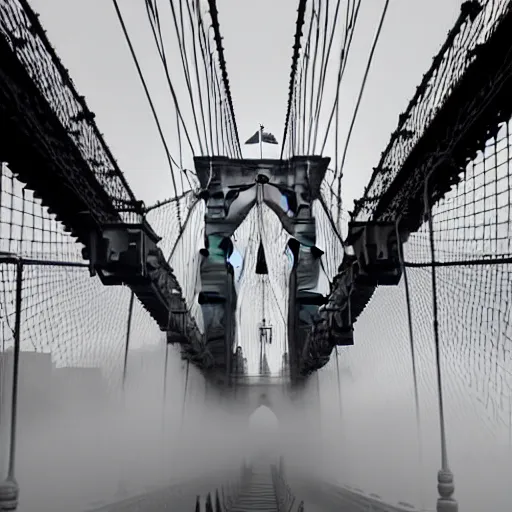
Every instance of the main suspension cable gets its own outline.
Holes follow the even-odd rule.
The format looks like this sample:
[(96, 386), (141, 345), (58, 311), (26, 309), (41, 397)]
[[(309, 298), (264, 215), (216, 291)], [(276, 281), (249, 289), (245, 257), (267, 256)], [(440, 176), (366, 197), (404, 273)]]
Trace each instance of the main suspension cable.
[(222, 76), (223, 83), (234, 133), (234, 139), (236, 146), (237, 154), (241, 157), (242, 154), (241, 149), (238, 132), (235, 116), (229, 81), (224, 53), (224, 49), (222, 45), (222, 38), (220, 34), (220, 30), (218, 18), (218, 14), (216, 0), (208, 0), (209, 7), (217, 50)]
[(290, 75), (288, 100), (282, 144), (280, 159), (283, 159), (284, 150), (287, 139), (292, 106), (292, 102), (298, 62), (299, 54), (301, 46), (302, 28), (304, 23), (306, 3), (306, 0), (299, 0), (298, 14), (296, 24), (295, 42), (293, 48), (294, 50), (292, 58), (292, 62)]

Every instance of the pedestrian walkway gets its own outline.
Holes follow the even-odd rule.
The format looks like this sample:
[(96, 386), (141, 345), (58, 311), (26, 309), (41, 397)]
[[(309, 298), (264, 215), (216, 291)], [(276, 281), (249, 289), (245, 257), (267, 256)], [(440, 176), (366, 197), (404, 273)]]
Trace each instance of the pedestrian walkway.
[(253, 468), (249, 480), (242, 489), (231, 510), (234, 512), (247, 512), (251, 511), (268, 512), (278, 512), (277, 504), (271, 474), (270, 466), (264, 466), (259, 468)]

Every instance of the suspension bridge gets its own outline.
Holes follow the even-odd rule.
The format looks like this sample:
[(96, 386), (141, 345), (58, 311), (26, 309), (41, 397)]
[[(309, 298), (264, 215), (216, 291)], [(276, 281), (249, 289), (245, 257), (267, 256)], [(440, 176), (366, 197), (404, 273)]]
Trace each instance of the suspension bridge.
[[(0, 1), (0, 387), (0, 510), (120, 511), (199, 510), (437, 512), (506, 510), (512, 457), (511, 230), (512, 4), (511, 0), (471, 0), (462, 2), (456, 19), (415, 90), (352, 212), (345, 210), (343, 184), (351, 172), (345, 161), (390, 2), (383, 0), (351, 117), (340, 114), (341, 90), (360, 18), (362, 0), (298, 0), (285, 118), (280, 141), (262, 126), (246, 143), (259, 144), (260, 158), (244, 158), (229, 74), (221, 29), (222, 13), (215, 0), (140, 1), (172, 108), (158, 108), (136, 46), (137, 34), (126, 21), (126, 2), (111, 1), (111, 10), (146, 99), (168, 164), (172, 196), (149, 205), (134, 194), (97, 121), (28, 0)], [(254, 412), (272, 410), (280, 425), (277, 432), (256, 433), (248, 427)], [(264, 157), (263, 144), (281, 145), (275, 158)]]

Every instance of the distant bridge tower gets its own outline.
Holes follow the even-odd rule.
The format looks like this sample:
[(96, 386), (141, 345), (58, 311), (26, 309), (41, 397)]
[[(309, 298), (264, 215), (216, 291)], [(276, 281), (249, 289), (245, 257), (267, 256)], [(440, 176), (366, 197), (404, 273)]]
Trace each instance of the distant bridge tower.
[[(312, 213), (312, 202), (320, 196), (320, 187), (329, 163), (329, 158), (297, 156), (289, 160), (244, 160), (221, 157), (195, 157), (195, 166), (206, 205), (205, 224), (205, 248), (201, 250), (202, 258), (200, 270), (202, 287), (199, 300), (203, 310), (206, 344), (215, 361), (215, 366), (220, 370), (216, 377), (219, 381), (226, 381), (230, 376), (235, 329), (236, 296), (234, 282), (233, 269), (228, 260), (233, 250), (231, 237), (257, 202), (258, 188), (262, 189), (261, 200), (276, 213), (285, 229), (291, 236), (288, 246), (293, 256), (293, 265), (290, 280), (288, 331), (288, 351), (290, 363), (290, 374), (293, 380), (298, 377), (298, 365), (305, 338), (324, 299), (317, 289), (322, 251), (316, 247), (316, 235), (315, 220)], [(282, 206), (283, 196), (288, 206), (286, 212)]]

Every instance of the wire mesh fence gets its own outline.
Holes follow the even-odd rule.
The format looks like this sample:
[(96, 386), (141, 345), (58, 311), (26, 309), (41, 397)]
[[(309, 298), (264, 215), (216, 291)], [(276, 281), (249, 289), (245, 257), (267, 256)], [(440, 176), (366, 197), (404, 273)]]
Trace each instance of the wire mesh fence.
[[(431, 210), (431, 224), (424, 222), (418, 232), (411, 234), (403, 248), (406, 277), (398, 287), (380, 287), (355, 324), (355, 346), (343, 349), (320, 374), (324, 430), (338, 435), (331, 453), (337, 479), (394, 500), (403, 500), (431, 508), (436, 498), (436, 474), (441, 462), (434, 326), (437, 319), (449, 465), (455, 474), (455, 496), (462, 508), (476, 512), (486, 507), (504, 508), (508, 502), (506, 474), (510, 474), (512, 449), (511, 270), (511, 144), (510, 121), (500, 125), (497, 135), (491, 138), (467, 166), (461, 180)], [(491, 466), (493, 475), (482, 475), (482, 468)], [(417, 393), (420, 416), (416, 416), (415, 397)], [(413, 360), (418, 379), (414, 388)], [(432, 302), (436, 294), (436, 315)], [(431, 185), (426, 181), (426, 197)], [(436, 279), (435, 290), (432, 281), (433, 271)]]
[(358, 202), (354, 211), (359, 221), (370, 218), (378, 203), (380, 198), (396, 177), (413, 149), (421, 138), (468, 68), (475, 60), (478, 51), (491, 37), (498, 26), (500, 20), (510, 8), (509, 0), (480, 0), (475, 2), (462, 2), (460, 16), (439, 52), (433, 60), (431, 67), (424, 76), (405, 112), (400, 115), (397, 129), (393, 133), (387, 147), (383, 152), (380, 160), (365, 191), (363, 200)]
[(16, 0), (12, 2), (3, 3), (0, 13), (0, 36), (5, 39), (52, 110), (76, 144), (83, 158), (90, 166), (96, 178), (108, 194), (116, 207), (123, 209), (130, 204), (134, 210), (136, 203), (135, 198), (98, 128), (94, 120), (94, 115), (89, 109), (83, 96), (78, 93), (67, 71), (47, 38), (38, 18), (26, 0)]
[[(135, 298), (130, 316), (131, 291), (125, 286), (104, 286), (97, 277), (91, 278), (82, 255), (82, 247), (33, 193), (25, 189), (5, 164), (0, 169), (0, 457), (0, 476), (5, 477), (12, 430), (10, 424), (13, 375), (13, 348), (18, 337), (20, 346), (17, 430), (16, 476), (23, 490), (19, 506), (28, 508), (38, 502), (57, 507), (55, 488), (66, 489), (57, 505), (67, 509), (85, 505), (94, 496), (112, 501), (120, 497), (113, 491), (124, 481), (128, 481), (128, 493), (141, 493), (146, 485), (158, 482), (163, 485), (169, 476), (185, 478), (197, 471), (196, 456), (186, 460), (178, 467), (170, 463), (173, 457), (183, 458), (186, 451), (202, 446), (197, 428), (204, 416), (205, 384), (203, 376), (181, 360), (179, 347), (167, 347), (165, 337), (149, 314)], [(178, 445), (173, 441), (185, 428), (190, 438)], [(185, 261), (179, 259), (177, 267), (187, 271)], [(169, 252), (171, 232), (167, 236), (166, 257)], [(123, 379), (127, 349), (127, 379)], [(52, 471), (45, 470), (51, 460)]]

